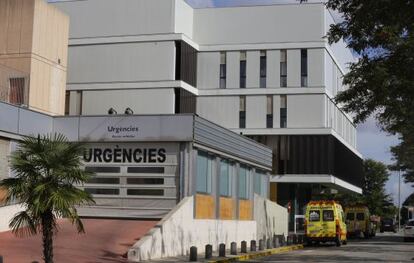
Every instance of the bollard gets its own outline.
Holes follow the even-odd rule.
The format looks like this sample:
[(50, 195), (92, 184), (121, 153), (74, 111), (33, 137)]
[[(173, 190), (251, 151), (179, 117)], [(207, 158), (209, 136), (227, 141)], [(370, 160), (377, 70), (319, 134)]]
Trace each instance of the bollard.
[(246, 241), (242, 241), (241, 244), (241, 253), (247, 253), (247, 242)]
[(212, 245), (209, 245), (209, 244), (205, 246), (205, 259), (209, 259), (212, 258), (212, 251), (213, 253), (212, 249)]
[(251, 240), (250, 249), (250, 251), (255, 252), (257, 249), (256, 245), (256, 241), (255, 240)]
[(273, 239), (274, 245), (273, 243), (274, 248), (276, 248), (280, 247), (280, 243), (279, 239), (277, 235), (274, 235), (274, 241)]
[(266, 247), (267, 249), (271, 249), (272, 247), (272, 243), (270, 238), (268, 239), (267, 239), (266, 243)]
[(259, 241), (259, 251), (260, 251), (264, 250), (264, 241), (265, 240), (261, 239)]
[(230, 253), (232, 255), (237, 255), (237, 244), (236, 242), (232, 242), (231, 244)]
[(196, 262), (198, 260), (197, 257), (197, 247), (193, 246), (190, 249), (190, 262)]
[(221, 243), (219, 246), (219, 257), (225, 257), (226, 255), (226, 251), (225, 244)]

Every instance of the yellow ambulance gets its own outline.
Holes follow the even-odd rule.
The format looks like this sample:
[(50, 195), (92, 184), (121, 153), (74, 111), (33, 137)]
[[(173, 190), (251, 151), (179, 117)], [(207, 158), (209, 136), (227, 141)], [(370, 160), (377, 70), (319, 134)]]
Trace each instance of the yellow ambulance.
[(360, 206), (352, 206), (345, 208), (346, 221), (348, 233), (348, 236), (352, 236), (359, 237), (363, 234), (365, 238), (369, 238), (375, 235), (374, 227), (370, 219), (370, 213), (368, 207), (359, 205)]
[(305, 218), (305, 238), (308, 245), (321, 242), (335, 242), (337, 246), (340, 246), (347, 243), (347, 228), (346, 226), (344, 212), (341, 205), (337, 202), (328, 200), (329, 201), (312, 201), (307, 204)]

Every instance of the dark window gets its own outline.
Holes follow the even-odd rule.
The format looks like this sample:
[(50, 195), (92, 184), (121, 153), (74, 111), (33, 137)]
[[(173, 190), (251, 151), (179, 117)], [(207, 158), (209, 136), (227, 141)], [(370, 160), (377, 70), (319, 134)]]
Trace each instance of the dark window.
[(311, 222), (315, 222), (320, 221), (320, 211), (318, 210), (310, 210), (309, 215), (309, 221)]
[(69, 115), (70, 107), (70, 93), (68, 90), (65, 94), (65, 113), (63, 114), (68, 115)]
[(220, 88), (222, 89), (226, 88), (226, 54), (225, 52), (221, 52), (220, 55)]
[(352, 221), (355, 219), (355, 214), (353, 213), (347, 213), (346, 219)]
[(280, 111), (280, 128), (287, 128), (287, 109), (285, 108), (281, 108)]
[(323, 210), (323, 221), (334, 221), (334, 211), (332, 210)]
[(176, 114), (183, 113), (196, 113), (196, 96), (193, 94), (181, 88), (176, 88), (174, 89), (175, 93), (175, 112)]
[(303, 87), (307, 87), (308, 85), (308, 54), (307, 49), (301, 49), (301, 86)]
[(240, 88), (246, 88), (246, 60), (242, 60), (241, 62), (240, 60)]
[(101, 177), (93, 177), (88, 180), (89, 185), (90, 184), (118, 184), (120, 183), (120, 179), (119, 178)]
[(162, 178), (127, 178), (127, 184), (135, 184), (142, 185), (146, 184), (159, 185), (163, 185), (164, 183), (164, 179)]
[(127, 189), (127, 195), (131, 195), (146, 196), (163, 196), (164, 194), (164, 190), (160, 189)]
[(119, 189), (103, 189), (89, 188), (85, 188), (85, 191), (90, 194), (97, 195), (119, 195)]
[(266, 79), (267, 65), (267, 61), (266, 52), (265, 51), (261, 51), (260, 60), (260, 88), (265, 88), (266, 86)]
[(106, 167), (102, 166), (100, 167), (87, 167), (86, 166), (85, 171), (89, 172), (100, 173), (120, 173), (120, 167)]
[(10, 84), (9, 103), (20, 105), (25, 103), (24, 96), (25, 92), (25, 79), (23, 78), (10, 78)]
[(164, 167), (128, 167), (127, 170), (128, 173), (148, 173), (152, 174), (157, 173), (157, 174), (162, 173), (164, 173)]
[(283, 87), (287, 87), (287, 51), (285, 50), (281, 50), (280, 53), (280, 86)]
[(267, 128), (273, 128), (273, 96), (267, 96), (267, 107), (266, 124)]
[(244, 96), (240, 96), (240, 102), (239, 119), (239, 128), (246, 128), (246, 97)]
[(365, 220), (364, 213), (358, 213), (357, 212), (356, 217), (358, 221), (362, 221)]
[(197, 51), (190, 45), (183, 41), (176, 41), (176, 80), (181, 80), (195, 87), (197, 80)]

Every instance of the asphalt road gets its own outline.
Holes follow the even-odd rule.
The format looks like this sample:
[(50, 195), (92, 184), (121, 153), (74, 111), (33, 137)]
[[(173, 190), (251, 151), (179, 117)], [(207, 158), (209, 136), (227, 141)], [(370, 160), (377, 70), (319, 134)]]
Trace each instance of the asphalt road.
[(349, 240), (348, 244), (341, 247), (337, 247), (330, 244), (323, 244), (313, 247), (306, 247), (305, 249), (291, 252), (243, 262), (350, 262), (354, 263), (361, 262), (409, 262), (414, 263), (414, 242), (403, 242), (403, 237), (396, 234), (378, 234), (378, 236), (372, 239), (366, 240), (362, 239), (358, 240)]

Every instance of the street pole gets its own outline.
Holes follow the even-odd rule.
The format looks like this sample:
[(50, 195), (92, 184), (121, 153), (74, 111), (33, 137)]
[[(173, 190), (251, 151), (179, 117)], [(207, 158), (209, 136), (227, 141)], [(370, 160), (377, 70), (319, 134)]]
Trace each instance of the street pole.
[(399, 168), (398, 173), (399, 173), (398, 190), (398, 231), (400, 231), (401, 227), (401, 171)]

